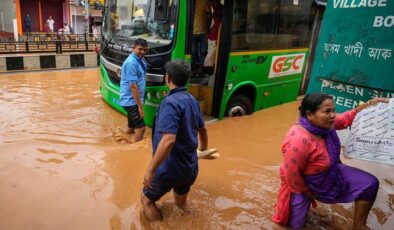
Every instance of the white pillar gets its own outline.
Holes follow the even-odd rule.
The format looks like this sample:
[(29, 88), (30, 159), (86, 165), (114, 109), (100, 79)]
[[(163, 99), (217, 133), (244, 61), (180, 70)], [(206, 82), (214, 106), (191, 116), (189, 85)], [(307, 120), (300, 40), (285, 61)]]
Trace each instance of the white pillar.
[(1, 11), (1, 18), (2, 26), (1, 24), (2, 28), (2, 31), (6, 31), (5, 30), (4, 20), (3, 11)]
[(87, 0), (85, 0), (85, 34), (88, 34), (89, 32), (89, 1)]
[(15, 19), (13, 19), (13, 23), (14, 35), (14, 40), (17, 41), (19, 40), (18, 35), (18, 31), (17, 20)]

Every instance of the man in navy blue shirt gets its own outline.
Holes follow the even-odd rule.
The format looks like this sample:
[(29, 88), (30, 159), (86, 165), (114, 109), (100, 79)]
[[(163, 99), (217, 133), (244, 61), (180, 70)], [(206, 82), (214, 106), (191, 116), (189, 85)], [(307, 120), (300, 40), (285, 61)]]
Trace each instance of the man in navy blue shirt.
[(143, 108), (146, 80), (145, 75), (146, 77), (147, 66), (144, 61), (144, 57), (147, 50), (147, 44), (146, 40), (140, 38), (135, 40), (133, 47), (133, 51), (123, 63), (121, 72), (120, 91), (120, 100), (119, 104), (124, 108), (127, 113), (128, 117), (128, 126), (125, 131), (127, 133), (131, 133), (135, 132), (134, 138), (135, 142), (142, 140), (145, 132), (144, 113)]
[(30, 16), (29, 13), (27, 13), (24, 18), (25, 31), (26, 31), (28, 35), (31, 31), (31, 29), (32, 21)]
[(198, 103), (194, 97), (186, 90), (185, 86), (188, 81), (190, 73), (190, 65), (182, 60), (169, 62), (166, 66), (166, 73), (165, 80), (167, 85), (170, 89), (168, 96), (162, 101), (159, 107), (152, 133), (153, 159), (149, 164), (144, 177), (144, 188), (141, 197), (143, 208), (143, 212), (149, 221), (162, 220), (162, 216), (155, 202), (172, 189), (176, 206), (181, 209), (185, 208), (188, 193), (198, 174), (198, 167), (197, 148), (202, 151), (207, 149), (208, 140), (207, 133), (201, 111)]

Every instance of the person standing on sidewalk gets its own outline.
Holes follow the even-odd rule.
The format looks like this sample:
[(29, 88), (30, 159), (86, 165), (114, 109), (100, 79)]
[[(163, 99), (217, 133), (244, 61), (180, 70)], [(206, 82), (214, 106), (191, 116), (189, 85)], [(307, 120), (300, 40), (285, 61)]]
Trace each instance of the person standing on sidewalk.
[(54, 26), (55, 22), (52, 18), (52, 16), (49, 16), (48, 20), (47, 21), (48, 26), (51, 33), (55, 32), (54, 31)]
[(25, 31), (28, 35), (31, 31), (31, 29), (32, 21), (30, 16), (29, 13), (27, 13), (24, 18), (24, 21)]
[(375, 98), (349, 111), (336, 115), (333, 97), (322, 93), (314, 93), (305, 96), (301, 103), (299, 120), (287, 133), (282, 145), (282, 151), (284, 158), (280, 168), (281, 187), (280, 187), (273, 217), (275, 223), (297, 229), (302, 229), (307, 218), (311, 204), (316, 207), (315, 200), (328, 204), (355, 202), (353, 225), (353, 229), (366, 229), (367, 218), (376, 198), (379, 186), (378, 178), (367, 172), (344, 164), (340, 160), (340, 142), (336, 130), (345, 129), (351, 125), (357, 113), (368, 106), (381, 102), (386, 103), (390, 101), (385, 98)]
[(153, 158), (149, 164), (145, 173), (143, 182), (144, 186), (141, 196), (141, 200), (143, 207), (143, 212), (149, 221), (162, 220), (162, 215), (157, 207), (155, 202), (172, 189), (176, 206), (180, 209), (184, 210), (190, 188), (196, 180), (198, 173), (198, 165), (197, 148), (201, 151), (207, 150), (208, 140), (207, 133), (201, 111), (198, 103), (194, 97), (185, 89), (190, 75), (190, 65), (182, 60), (169, 62), (166, 66), (166, 72), (165, 81), (170, 90), (169, 94), (160, 104), (153, 127), (152, 136)]
[(124, 108), (127, 113), (128, 120), (128, 124), (125, 130), (126, 133), (130, 134), (134, 132), (135, 134), (134, 138), (135, 142), (142, 140), (145, 132), (144, 113), (143, 107), (145, 91), (147, 66), (144, 60), (144, 57), (147, 51), (148, 45), (145, 39), (140, 38), (134, 41), (133, 51), (123, 63), (121, 71), (120, 92), (120, 105)]

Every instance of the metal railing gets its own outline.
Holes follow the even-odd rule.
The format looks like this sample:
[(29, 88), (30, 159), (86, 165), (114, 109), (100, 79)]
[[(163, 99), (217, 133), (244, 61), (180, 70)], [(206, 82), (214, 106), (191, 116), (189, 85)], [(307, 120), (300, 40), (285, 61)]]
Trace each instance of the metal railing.
[(52, 33), (44, 34), (46, 33), (35, 33), (33, 34), (25, 35), (20, 38), (19, 41), (0, 41), (0, 54), (10, 54), (33, 53), (55, 53), (60, 54), (64, 52), (83, 52), (94, 51), (100, 47), (100, 42), (99, 35), (89, 34), (68, 34), (68, 35)]

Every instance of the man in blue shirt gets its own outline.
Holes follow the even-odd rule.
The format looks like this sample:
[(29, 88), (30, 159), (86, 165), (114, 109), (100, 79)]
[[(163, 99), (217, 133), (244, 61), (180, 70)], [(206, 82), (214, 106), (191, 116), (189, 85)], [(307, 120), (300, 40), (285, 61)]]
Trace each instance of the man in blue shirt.
[(185, 207), (188, 193), (198, 174), (198, 167), (197, 148), (202, 151), (207, 149), (208, 140), (207, 133), (201, 111), (198, 103), (194, 97), (186, 90), (185, 86), (188, 81), (190, 73), (190, 66), (184, 61), (178, 60), (170, 62), (166, 65), (166, 73), (165, 80), (167, 85), (170, 89), (170, 93), (161, 103), (158, 110), (152, 132), (153, 158), (148, 167), (144, 177), (144, 188), (141, 196), (141, 200), (143, 207), (143, 212), (149, 221), (161, 220), (162, 216), (155, 202), (172, 189), (176, 206), (181, 209)]
[(25, 31), (26, 31), (28, 35), (31, 31), (31, 29), (32, 21), (30, 16), (29, 13), (27, 13), (24, 18)]
[(143, 107), (144, 98), (146, 81), (145, 76), (146, 76), (147, 66), (144, 60), (144, 57), (147, 50), (147, 44), (146, 40), (140, 38), (135, 41), (133, 47), (133, 51), (123, 63), (121, 71), (120, 92), (120, 105), (124, 108), (127, 113), (128, 117), (128, 126), (125, 131), (127, 133), (131, 133), (135, 132), (134, 138), (135, 142), (142, 140), (145, 132), (144, 114)]

